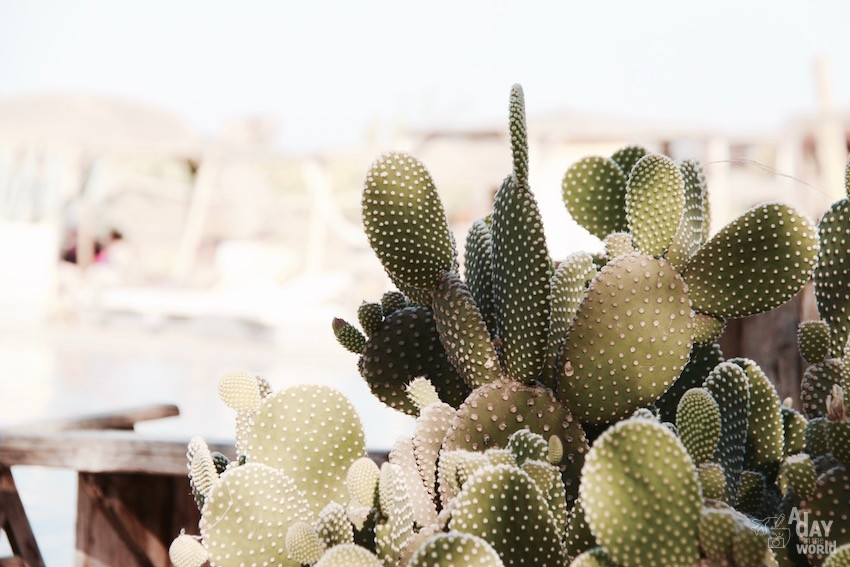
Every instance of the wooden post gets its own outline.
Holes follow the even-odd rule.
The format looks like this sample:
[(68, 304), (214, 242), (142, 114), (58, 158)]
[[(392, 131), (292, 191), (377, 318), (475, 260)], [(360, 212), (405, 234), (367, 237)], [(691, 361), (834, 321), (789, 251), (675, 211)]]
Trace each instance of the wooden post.
[(29, 567), (43, 567), (45, 564), (18, 493), (10, 468), (5, 466), (0, 466), (0, 526), (6, 534), (14, 556), (22, 561)]

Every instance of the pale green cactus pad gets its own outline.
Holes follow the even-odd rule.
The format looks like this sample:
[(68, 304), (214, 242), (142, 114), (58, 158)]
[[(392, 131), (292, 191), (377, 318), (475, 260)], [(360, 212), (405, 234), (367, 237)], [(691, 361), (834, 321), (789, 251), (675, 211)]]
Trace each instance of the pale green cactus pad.
[(705, 176), (701, 166), (697, 160), (689, 159), (676, 163), (683, 176), (685, 204), (682, 216), (672, 241), (665, 255), (666, 260), (678, 269), (682, 269), (692, 255), (696, 252), (704, 241), (708, 220), (706, 215), (707, 195)]
[(415, 552), (408, 567), (503, 567), (503, 563), (497, 552), (484, 540), (473, 535), (452, 532), (438, 534), (431, 537)]
[(817, 475), (814, 464), (809, 455), (802, 453), (798, 453), (785, 459), (780, 469), (777, 481), (779, 487), (783, 494), (787, 494), (792, 489), (802, 498), (807, 500), (811, 498), (814, 494), (816, 486)]
[(384, 463), (381, 468), (379, 484), (379, 493), (380, 519), (376, 528), (376, 544), (378, 556), (387, 564), (395, 564), (400, 562), (410, 541), (414, 536), (414, 524), (415, 518), (412, 504), (406, 489), (403, 471), (396, 464)]
[(406, 395), (406, 386), (417, 377), (424, 376), (433, 384), (443, 401), (455, 407), (465, 399), (470, 389), (448, 360), (436, 329), (433, 313), (429, 307), (411, 306), (395, 311), (387, 316), (380, 331), (372, 335), (366, 345), (362, 360), (361, 373), (377, 398), (390, 407), (415, 416), (419, 412)]
[(175, 567), (201, 567), (208, 561), (209, 556), (206, 550), (200, 542), (195, 538), (185, 534), (181, 534), (172, 543), (169, 548), (169, 558)]
[(738, 529), (738, 524), (735, 512), (730, 509), (721, 509), (705, 508), (702, 513), (699, 523), (699, 540), (701, 549), (707, 558), (724, 564), (732, 556), (735, 535)]
[(567, 524), (566, 533), (564, 540), (564, 551), (567, 558), (575, 558), (585, 551), (589, 550), (597, 546), (597, 542), (587, 522), (585, 513), (581, 498), (578, 498), (569, 512)]
[(618, 567), (617, 563), (610, 558), (603, 548), (599, 547), (587, 551), (576, 557), (570, 565), (570, 567)]
[(770, 531), (762, 525), (752, 521), (740, 522), (739, 528), (736, 532), (733, 541), (733, 556), (736, 567), (762, 567), (769, 552), (769, 539)]
[[(820, 476), (817, 481), (813, 496), (803, 504), (803, 510), (809, 513), (808, 520), (810, 526), (816, 521), (820, 526), (825, 522), (832, 522), (829, 537), (838, 547), (850, 543), (850, 514), (848, 514), (847, 504), (850, 500), (850, 473), (843, 467), (835, 467)], [(821, 563), (824, 559), (823, 553), (809, 554), (809, 560), (816, 565)], [(806, 543), (807, 539), (803, 537), (801, 542)]]
[(365, 455), (365, 440), (360, 418), (347, 398), (339, 392), (326, 386), (294, 386), (267, 397), (261, 402), (247, 436), (247, 450), (248, 462), (265, 464), (285, 472), (306, 500), (310, 516), (315, 516), (331, 501), (348, 502), (350, 498), (345, 483), (347, 472), (354, 462)]
[(837, 548), (837, 549), (828, 557), (824, 563), (824, 567), (850, 567), (850, 543)]
[(496, 314), (493, 293), (492, 240), (489, 226), (485, 220), (478, 220), (473, 223), (467, 235), (464, 255), (465, 281), (486, 323), (492, 337), (497, 337)]
[(702, 505), (702, 498), (696, 471), (685, 449), (673, 433), (655, 421), (634, 417), (612, 426), (596, 440), (587, 457), (583, 471), (580, 492), (589, 525), (596, 539), (617, 562), (626, 566), (657, 565), (691, 567), (698, 558), (698, 526)]
[(212, 564), (218, 567), (240, 566), (248, 562), (255, 564), (270, 564), (294, 567), (299, 567), (300, 563), (290, 560), (285, 547), (285, 539), (290, 525), (312, 514), (309, 504), (297, 487), (294, 481), (280, 470), (261, 464), (250, 462), (225, 472), (208, 495), (203, 509), (201, 526), (202, 536)]
[(694, 344), (713, 344), (719, 339), (725, 328), (725, 321), (712, 316), (699, 313), (694, 313), (693, 317), (694, 327)]
[(805, 451), (805, 442), (806, 420), (802, 415), (793, 408), (784, 405), (780, 408), (783, 422), (784, 438), (784, 455), (788, 456)]
[(450, 530), (481, 537), (496, 550), (506, 567), (522, 565), (550, 566), (560, 560), (562, 552), (559, 529), (556, 525), (548, 506), (541, 493), (527, 474), (516, 468), (505, 464), (494, 467), (485, 467), (468, 479), (460, 493), (456, 498), (450, 523)]
[(436, 329), (450, 361), (469, 386), (475, 388), (503, 377), (498, 356), (485, 322), (467, 287), (455, 273), (446, 272), (434, 292), (433, 310)]
[(684, 393), (691, 388), (701, 387), (708, 374), (719, 364), (725, 360), (718, 344), (695, 344), (692, 349), (687, 363), (679, 376), (668, 390), (659, 398), (655, 404), (661, 420), (667, 422), (674, 422), (679, 401)]
[(314, 567), (384, 567), (384, 565), (375, 555), (365, 548), (352, 544), (346, 544), (337, 546), (326, 552), (316, 564)]
[(725, 475), (722, 466), (715, 463), (704, 463), (699, 466), (698, 472), (704, 498), (708, 500), (712, 500), (720, 502), (726, 502), (728, 498)]
[(444, 439), (455, 419), (455, 410), (446, 404), (436, 403), (424, 408), (417, 419), (413, 437), (413, 446), (414, 454), (423, 483), (432, 499), (436, 496), (436, 473), (438, 456)]
[(442, 449), (450, 451), (460, 449), (480, 451), (495, 447), (506, 448), (510, 435), (522, 428), (547, 438), (556, 434), (562, 442), (564, 453), (560, 466), (570, 502), (577, 492), (579, 474), (588, 447), (583, 430), (564, 405), (559, 402), (548, 389), (526, 385), (510, 380), (500, 380), (477, 389), (460, 407), (452, 425), (446, 434)]
[(721, 436), (714, 460), (722, 466), (727, 476), (727, 489), (733, 501), (737, 493), (738, 478), (743, 467), (746, 451), (746, 437), (748, 428), (749, 382), (746, 374), (740, 366), (732, 362), (725, 362), (720, 364), (709, 374), (704, 383), (704, 387), (710, 392), (720, 408), (721, 422)]
[(722, 318), (743, 317), (770, 310), (786, 302), (799, 292), (811, 276), (818, 253), (818, 237), (811, 221), (793, 208), (779, 203), (767, 203), (755, 207), (723, 228), (699, 249), (685, 266), (682, 275), (690, 290), (691, 300), (695, 310)]
[(632, 254), (636, 252), (632, 238), (630, 234), (625, 232), (614, 232), (605, 237), (603, 244), (605, 251), (605, 255), (608, 261), (625, 254)]
[(823, 321), (804, 321), (799, 324), (797, 334), (799, 350), (801, 355), (808, 365), (820, 363), (828, 358), (830, 349), (830, 330), (828, 325)]
[(618, 150), (611, 156), (611, 160), (615, 162), (624, 174), (628, 178), (634, 166), (638, 161), (649, 153), (646, 148), (639, 145), (628, 145)]
[(498, 327), (502, 344), (503, 365), (508, 376), (528, 384), (539, 378), (543, 369), (549, 323), (549, 304), (551, 265), (540, 215), (535, 199), (527, 185), (518, 186), (513, 177), (507, 177), (496, 196), (492, 217), (493, 267), (493, 287)]
[(695, 388), (686, 392), (679, 402), (676, 419), (676, 425), (681, 440), (695, 464), (699, 465), (712, 459), (716, 451), (720, 437), (721, 425), (721, 419), (719, 406), (708, 390), (701, 388)]
[(801, 385), (801, 397), (803, 413), (808, 419), (826, 416), (826, 400), (835, 384), (846, 390), (850, 389), (850, 366), (842, 359), (832, 358), (806, 368)]
[(425, 485), (417, 463), (414, 451), (413, 438), (403, 436), (398, 438), (389, 455), (389, 462), (398, 466), (404, 479), (406, 489), (413, 511), (415, 523), (420, 526), (429, 526), (437, 522), (437, 510), (431, 493)]
[(303, 521), (292, 523), (287, 532), (285, 543), (289, 558), (294, 561), (300, 564), (313, 564), (317, 562), (325, 550), (325, 545), (319, 538), (318, 534), (311, 524)]
[(636, 249), (645, 254), (659, 256), (665, 252), (673, 239), (682, 218), (685, 202), (683, 174), (673, 161), (662, 155), (647, 155), (640, 159), (633, 167), (627, 183), (626, 202), (626, 213), (629, 229)]
[(770, 380), (759, 366), (753, 360), (742, 358), (730, 359), (743, 368), (748, 380), (749, 391), (748, 426), (746, 444), (745, 466), (750, 469), (763, 472), (772, 476), (777, 471), (784, 454), (784, 430), (781, 412), (781, 405), (777, 392)]
[(440, 276), (446, 271), (454, 269), (455, 251), (444, 210), (429, 172), (422, 163), (409, 154), (393, 152), (382, 155), (372, 164), (365, 181), (362, 202), (362, 210), (364, 227), (373, 250), (396, 285), (422, 290), (430, 290), (436, 285)]
[(599, 239), (604, 239), (609, 233), (626, 231), (628, 227), (626, 219), (625, 200), (627, 176), (612, 159), (594, 156), (581, 159), (570, 167), (565, 174), (562, 183), (562, 196), (568, 212), (575, 221)]
[(330, 548), (339, 545), (349, 543), (354, 543), (353, 538), (354, 536), (353, 527), (349, 520), (344, 506), (336, 502), (330, 502), (319, 514), (316, 523), (316, 531), (318, 536), (326, 548)]
[(850, 335), (850, 291), (847, 286), (850, 281), (850, 247), (847, 242), (850, 237), (850, 199), (846, 198), (836, 202), (824, 213), (818, 225), (821, 248), (820, 256), (814, 274), (814, 288), (820, 316), (828, 323), (831, 331), (831, 353), (833, 357), (840, 356)]
[(550, 321), (547, 339), (547, 353), (545, 367), (545, 373), (554, 372), (560, 351), (581, 302), (584, 299), (588, 283), (596, 273), (592, 258), (588, 253), (578, 252), (567, 257), (555, 270), (551, 280), (550, 313)]
[(666, 261), (648, 256), (621, 256), (605, 266), (593, 280), (579, 309), (562, 350), (558, 395), (581, 421), (591, 423), (610, 422), (629, 415), (639, 408), (652, 404), (666, 391), (681, 373), (689, 358), (693, 328), (687, 289), (681, 278)]
[(529, 166), (526, 115), (524, 93), (521, 85), (515, 84), (511, 87), (509, 113), (509, 125), (513, 166), (513, 175), (519, 186), (527, 185)]

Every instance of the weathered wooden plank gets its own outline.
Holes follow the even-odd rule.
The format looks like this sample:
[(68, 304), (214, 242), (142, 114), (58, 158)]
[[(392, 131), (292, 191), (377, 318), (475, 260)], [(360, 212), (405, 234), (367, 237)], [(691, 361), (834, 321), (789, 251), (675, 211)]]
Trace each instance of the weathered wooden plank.
[(179, 415), (179, 408), (172, 404), (153, 404), (133, 408), (73, 418), (48, 419), (7, 427), (0, 429), (0, 434), (25, 433), (52, 433), (79, 430), (124, 430), (133, 429), (134, 425), (139, 422), (177, 416)]
[(11, 471), (8, 467), (0, 466), (0, 508), (3, 512), (3, 519), (2, 528), (6, 533), (14, 556), (21, 559), (28, 567), (44, 567), (44, 562), (18, 493)]

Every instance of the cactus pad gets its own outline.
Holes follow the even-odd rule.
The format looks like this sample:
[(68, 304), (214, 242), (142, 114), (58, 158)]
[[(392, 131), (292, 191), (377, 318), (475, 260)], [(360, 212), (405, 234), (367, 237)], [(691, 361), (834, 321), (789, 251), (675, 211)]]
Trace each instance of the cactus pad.
[(231, 409), (237, 412), (250, 412), (255, 410), (261, 399), (259, 384), (256, 376), (250, 373), (243, 371), (233, 371), (225, 374), (220, 380), (218, 386), (218, 393), (221, 400)]
[(489, 225), (483, 220), (478, 220), (473, 223), (467, 235), (464, 258), (465, 278), (468, 288), (486, 323), (492, 337), (497, 335), (496, 317), (493, 292), (492, 240)]
[[(850, 500), (850, 473), (844, 467), (835, 467), (818, 478), (813, 496), (803, 504), (803, 510), (808, 513), (808, 525), (821, 525), (825, 522), (832, 522), (829, 536), (829, 540), (835, 542), (836, 546), (850, 544), (850, 515), (847, 511), (847, 504)], [(810, 561), (816, 564), (821, 562), (824, 558), (822, 554), (816, 553), (809, 556)], [(801, 537), (802, 543), (807, 543), (806, 537)]]
[(818, 225), (818, 232), (821, 244), (821, 254), (814, 272), (815, 294), (820, 315), (830, 328), (831, 334), (831, 356), (840, 356), (850, 334), (850, 291), (847, 286), (850, 281), (850, 248), (847, 243), (850, 236), (850, 199), (846, 198), (836, 202), (824, 213)]
[(528, 185), (528, 171), (529, 165), (526, 117), (524, 93), (521, 85), (515, 84), (511, 87), (509, 113), (509, 125), (513, 166), (513, 175), (518, 185)]
[(816, 472), (814, 464), (810, 457), (804, 453), (799, 453), (790, 457), (786, 458), (781, 467), (778, 477), (778, 485), (783, 494), (787, 494), (792, 489), (802, 498), (807, 500), (812, 497), (815, 491), (816, 481)]
[(695, 310), (722, 318), (743, 317), (770, 310), (790, 300), (810, 278), (818, 253), (818, 238), (811, 221), (791, 207), (776, 203), (767, 203), (753, 208), (723, 228), (697, 251), (684, 268), (682, 276), (687, 284)]
[(452, 532), (434, 535), (423, 544), (412, 556), (409, 567), (503, 567), (503, 563), (498, 554), (485, 540), (472, 535)]
[(362, 354), (366, 344), (366, 339), (362, 333), (351, 324), (340, 318), (334, 318), (332, 321), (332, 329), (337, 340), (342, 346), (351, 352), (357, 354)]
[(679, 402), (676, 420), (676, 425), (682, 442), (695, 464), (699, 465), (710, 460), (716, 451), (720, 437), (721, 423), (720, 409), (709, 391), (703, 388), (695, 388), (686, 392)]
[(718, 404), (721, 414), (721, 437), (714, 460), (722, 466), (727, 476), (727, 488), (733, 501), (737, 491), (738, 478), (743, 467), (746, 451), (746, 437), (748, 428), (749, 382), (746, 374), (740, 366), (732, 362), (724, 362), (717, 366), (705, 380), (704, 385)]
[(603, 242), (606, 257), (609, 261), (621, 255), (632, 254), (636, 252), (632, 238), (630, 234), (626, 232), (615, 232), (606, 236)]
[(707, 558), (724, 564), (732, 555), (735, 535), (738, 529), (736, 514), (732, 510), (705, 508), (702, 513), (699, 523), (699, 538), (700, 546)]
[(691, 159), (679, 161), (677, 165), (683, 176), (685, 204), (682, 216), (665, 258), (678, 269), (682, 268), (703, 243), (708, 220), (706, 216), (707, 194), (705, 178), (702, 168), (698, 161)]
[(801, 355), (808, 365), (815, 364), (823, 362), (829, 356), (830, 346), (830, 330), (828, 325), (823, 321), (804, 321), (799, 324), (797, 334), (798, 344)]
[(339, 391), (323, 386), (294, 386), (267, 397), (261, 402), (248, 433), (246, 452), (249, 462), (266, 464), (286, 472), (307, 502), (311, 515), (317, 515), (330, 501), (348, 502), (349, 498), (344, 479), (352, 463), (365, 455), (365, 441), (361, 422), (351, 403)]
[(562, 194), (567, 210), (575, 221), (599, 239), (603, 239), (612, 232), (622, 232), (627, 230), (625, 203), (627, 176), (613, 160), (602, 157), (587, 157), (573, 164), (565, 173), (562, 183)]
[(633, 167), (627, 183), (626, 202), (626, 212), (629, 229), (636, 249), (645, 254), (659, 256), (665, 252), (673, 239), (682, 218), (685, 203), (684, 190), (684, 181), (682, 173), (673, 161), (662, 155), (647, 155), (640, 159)]
[(704, 498), (710, 500), (722, 502), (726, 502), (728, 498), (725, 475), (722, 466), (715, 463), (704, 463), (699, 466), (698, 472)]
[(694, 327), (694, 344), (713, 344), (718, 340), (725, 328), (725, 321), (712, 316), (699, 313), (694, 313), (693, 317)]
[(313, 564), (317, 562), (325, 550), (325, 546), (320, 540), (316, 531), (308, 522), (300, 521), (292, 524), (287, 531), (285, 543), (289, 558), (299, 564)]
[(582, 476), (581, 499), (584, 504), (588, 522), (597, 540), (618, 563), (625, 565), (660, 565), (690, 567), (698, 559), (697, 537), (702, 501), (697, 475), (687, 451), (670, 431), (656, 422), (647, 419), (633, 418), (613, 425), (596, 440), (587, 457)]
[(591, 423), (609, 422), (631, 414), (636, 409), (653, 403), (671, 386), (687, 362), (691, 350), (692, 320), (686, 285), (666, 261), (648, 256), (621, 256), (605, 266), (591, 282), (587, 296), (581, 304), (564, 346), (561, 359), (558, 395), (581, 421)]
[(823, 565), (823, 567), (850, 567), (850, 544), (846, 544), (837, 548), (826, 560)]
[(615, 162), (624, 174), (628, 178), (634, 166), (638, 161), (649, 153), (646, 148), (639, 145), (628, 145), (618, 150), (611, 156), (611, 160)]
[(826, 416), (826, 399), (830, 394), (833, 386), (837, 385), (845, 389), (850, 388), (850, 366), (842, 359), (828, 359), (821, 363), (812, 365), (805, 371), (801, 385), (801, 398), (803, 413), (809, 419)]
[(574, 559), (574, 560), (570, 565), (570, 567), (619, 567), (608, 555), (603, 548), (598, 547), (593, 549), (586, 551)]
[(358, 321), (364, 332), (369, 336), (380, 329), (383, 318), (383, 311), (380, 303), (372, 302), (363, 302), (357, 311)]
[(169, 548), (169, 558), (175, 567), (201, 567), (206, 563), (209, 558), (208, 553), (200, 542), (195, 538), (185, 534), (180, 534), (172, 543)]
[(585, 296), (588, 281), (592, 279), (596, 272), (592, 258), (588, 253), (581, 252), (569, 255), (556, 269), (551, 280), (550, 313), (550, 321), (547, 339), (547, 352), (545, 368), (545, 372), (553, 371), (562, 345), (581, 302)]
[(335, 547), (324, 554), (314, 567), (385, 567), (375, 555), (365, 548), (352, 544), (346, 544)]
[(784, 438), (784, 455), (788, 456), (805, 451), (805, 441), (806, 419), (798, 412), (792, 408), (783, 404), (780, 408), (783, 422)]
[(364, 227), (371, 245), (390, 277), (397, 285), (422, 290), (429, 290), (435, 286), (443, 272), (453, 269), (455, 251), (444, 210), (429, 172), (422, 163), (409, 154), (394, 152), (382, 155), (372, 165), (366, 177), (362, 201), (362, 211)]
[(718, 344), (695, 344), (692, 349), (687, 363), (679, 376), (672, 385), (657, 401), (655, 405), (659, 413), (659, 418), (665, 422), (674, 422), (679, 401), (684, 393), (691, 388), (702, 386), (705, 379), (712, 370), (725, 359)]

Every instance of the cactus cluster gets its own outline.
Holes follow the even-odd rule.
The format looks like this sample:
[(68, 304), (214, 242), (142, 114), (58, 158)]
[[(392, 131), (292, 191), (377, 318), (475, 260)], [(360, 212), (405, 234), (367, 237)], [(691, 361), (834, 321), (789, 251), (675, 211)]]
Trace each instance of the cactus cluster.
[[(200, 539), (181, 534), (171, 549), (177, 567), (197, 567), (207, 558), (213, 565), (480, 566), (843, 566), (850, 555), (850, 425), (845, 400), (850, 374), (846, 345), (850, 331), (849, 198), (834, 205), (817, 226), (787, 204), (771, 203), (756, 206), (711, 236), (706, 179), (697, 160), (675, 161), (636, 145), (578, 161), (563, 176), (562, 193), (568, 214), (605, 244), (603, 253), (577, 252), (561, 260), (551, 258), (530, 181), (523, 89), (515, 85), (510, 96), (509, 125), (512, 166), (496, 195), (491, 214), (474, 222), (466, 237), (461, 272), (458, 250), (433, 181), (425, 166), (408, 153), (388, 153), (377, 159), (367, 173), (362, 204), (364, 225), (371, 245), (397, 289), (358, 308), (357, 326), (337, 317), (331, 327), (341, 345), (358, 356), (358, 370), (378, 399), (415, 419), (413, 433), (398, 440), (381, 466), (366, 455), (360, 419), (337, 391), (323, 387), (294, 387), (275, 393), (258, 378), (241, 372), (223, 378), (220, 396), (236, 413), (238, 460), (212, 455), (199, 438), (189, 448), (190, 483), (202, 512)], [(813, 276), (821, 321), (800, 324), (799, 348), (807, 363), (800, 412), (780, 400), (770, 379), (752, 359), (726, 359), (716, 343), (728, 320), (774, 309), (796, 295)], [(831, 547), (823, 548), (811, 531), (798, 530), (800, 521), (829, 523)], [(771, 545), (787, 531), (791, 536), (786, 547)]]

